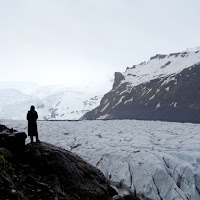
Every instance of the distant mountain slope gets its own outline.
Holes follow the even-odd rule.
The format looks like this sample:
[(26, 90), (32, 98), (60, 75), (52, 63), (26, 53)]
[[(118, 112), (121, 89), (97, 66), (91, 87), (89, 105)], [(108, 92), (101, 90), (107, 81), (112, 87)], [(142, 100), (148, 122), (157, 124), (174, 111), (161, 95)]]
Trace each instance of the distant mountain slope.
[(38, 105), (38, 111), (43, 118), (47, 120), (52, 119), (72, 119), (76, 120), (80, 118), (81, 116), (100, 104), (100, 100), (103, 96), (95, 96), (92, 94), (87, 94), (82, 92), (76, 91), (66, 90), (61, 92), (53, 94), (44, 98), (43, 100), (43, 104), (42, 105)]
[(112, 90), (103, 97), (99, 106), (93, 110), (85, 114), (81, 119), (133, 119), (156, 120), (178, 121), (183, 122), (200, 122), (200, 52), (199, 48), (190, 49), (186, 51), (178, 53), (174, 53), (167, 55), (162, 55), (158, 54), (155, 56), (150, 58), (150, 60), (126, 69), (125, 73), (115, 72), (115, 79)]
[(9, 84), (6, 89), (0, 88), (0, 119), (20, 119), (18, 120), (26, 119), (26, 114), (29, 109), (31, 105), (35, 105), (37, 111), (39, 115), (39, 119), (52, 120), (75, 120), (80, 118), (84, 114), (99, 105), (100, 101), (102, 97), (101, 95), (97, 95), (93, 93), (86, 93), (71, 89), (66, 88), (46, 87), (39, 87), (36, 91), (26, 93), (22, 92), (26, 90), (25, 86), (22, 91), (21, 88), (14, 89), (13, 86), (10, 88)]

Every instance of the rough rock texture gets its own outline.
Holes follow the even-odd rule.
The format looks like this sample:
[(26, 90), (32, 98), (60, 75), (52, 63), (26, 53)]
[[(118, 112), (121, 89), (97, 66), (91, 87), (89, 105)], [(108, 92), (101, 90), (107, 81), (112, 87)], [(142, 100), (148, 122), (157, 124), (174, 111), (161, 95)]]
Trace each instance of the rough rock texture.
[(139, 198), (132, 195), (127, 195), (123, 197), (125, 200), (141, 200)]
[(16, 154), (17, 153), (19, 153), (24, 150), (25, 146), (25, 140), (27, 137), (27, 135), (25, 133), (21, 132), (17, 132), (17, 131), (13, 129), (9, 129), (3, 125), (0, 125), (0, 147), (3, 147), (8, 149), (12, 151)]
[[(170, 75), (163, 77), (157, 78), (145, 83), (140, 84), (133, 87), (130, 87), (129, 83), (125, 82), (119, 82), (123, 79), (122, 75), (120, 76), (118, 72), (115, 79), (116, 81), (113, 86), (113, 89), (102, 98), (100, 106), (84, 115), (81, 119), (128, 119), (151, 120), (178, 121), (176, 122), (187, 122), (200, 123), (200, 101), (199, 103), (200, 95), (200, 64), (198, 63), (185, 69), (179, 73)], [(162, 66), (163, 68), (170, 64), (168, 62), (166, 66)], [(158, 58), (156, 57), (151, 59)]]
[(132, 196), (134, 195), (127, 195), (122, 197), (118, 195), (116, 195), (112, 197), (112, 200), (141, 200), (137, 197)]
[(27, 145), (25, 148), (20, 148), (20, 154), (16, 152), (16, 146), (13, 148), (12, 144), (17, 143), (19, 140), (26, 133), (12, 133), (12, 138), (10, 135), (10, 129), (8, 129), (4, 126), (1, 126), (0, 155), (0, 199), (4, 200), (7, 199), (12, 200), (16, 199), (23, 200), (27, 199), (34, 200), (32, 199), (67, 200), (105, 200), (110, 198), (110, 193), (114, 193), (110, 187), (107, 180), (100, 171), (84, 161), (79, 157), (70, 152), (47, 143), (36, 143)]
[(124, 81), (124, 76), (119, 72), (115, 72), (115, 77), (113, 87), (114, 90), (117, 86), (118, 88), (118, 86), (123, 79)]

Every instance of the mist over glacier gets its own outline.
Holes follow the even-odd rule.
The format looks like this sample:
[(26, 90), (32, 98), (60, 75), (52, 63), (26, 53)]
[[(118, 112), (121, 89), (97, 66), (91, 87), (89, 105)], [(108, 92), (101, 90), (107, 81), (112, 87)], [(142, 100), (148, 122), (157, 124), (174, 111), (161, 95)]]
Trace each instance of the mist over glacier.
[(91, 110), (100, 104), (100, 101), (104, 93), (110, 90), (112, 85), (112, 80), (107, 76), (102, 84), (92, 83), (88, 85), (84, 83), (76, 87), (75, 86), (71, 87), (64, 85), (40, 85), (36, 83), (32, 82), (28, 82), (0, 81), (0, 119), (13, 119), (22, 120), (26, 119), (26, 114), (32, 104), (35, 106), (41, 120), (67, 120), (65, 119), (75, 120), (79, 119), (82, 115)]

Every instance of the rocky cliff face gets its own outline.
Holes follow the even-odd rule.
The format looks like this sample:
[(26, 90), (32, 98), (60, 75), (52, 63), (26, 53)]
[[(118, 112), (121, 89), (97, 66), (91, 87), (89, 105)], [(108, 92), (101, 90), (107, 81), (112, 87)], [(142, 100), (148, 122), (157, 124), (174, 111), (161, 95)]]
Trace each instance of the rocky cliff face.
[(114, 190), (111, 189), (106, 179), (100, 171), (84, 161), (79, 157), (70, 152), (46, 143), (37, 143), (26, 145), (24, 144), (26, 136), (25, 133), (18, 133), (14, 130), (8, 129), (4, 126), (0, 125), (0, 199), (4, 200), (7, 199), (12, 200), (16, 199), (23, 200), (30, 199), (69, 200), (79, 200), (77, 199), (86, 200), (104, 200), (109, 199), (112, 195), (116, 194)]
[(101, 101), (100, 106), (84, 115), (81, 119), (130, 119), (153, 120), (161, 120), (183, 122), (189, 122), (200, 123), (200, 105), (199, 101), (200, 97), (200, 51), (192, 50), (194, 51), (188, 51), (166, 55), (162, 55), (158, 54), (150, 59), (150, 61), (141, 63), (140, 65), (136, 65), (131, 68), (127, 68), (125, 73), (115, 73), (115, 81), (112, 89), (109, 93), (105, 94)]

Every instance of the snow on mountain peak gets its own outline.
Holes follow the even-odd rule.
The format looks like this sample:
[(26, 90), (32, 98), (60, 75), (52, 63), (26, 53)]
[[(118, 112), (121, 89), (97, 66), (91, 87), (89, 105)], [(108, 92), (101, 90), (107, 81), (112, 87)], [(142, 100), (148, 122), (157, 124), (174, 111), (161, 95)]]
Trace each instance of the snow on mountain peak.
[(200, 46), (196, 46), (198, 47), (191, 48), (187, 48), (186, 51), (189, 52), (193, 52), (200, 51)]
[(151, 57), (149, 61), (147, 62), (143, 62), (130, 68), (127, 68), (125, 72), (121, 74), (124, 76), (124, 80), (121, 81), (121, 83), (129, 83), (131, 87), (132, 86), (135, 86), (149, 81), (158, 78), (166, 77), (166, 76), (179, 73), (180, 72), (184, 69), (192, 66), (200, 62), (200, 47), (196, 47), (187, 51), (177, 53), (173, 53), (166, 55), (156, 54), (155, 56)]

